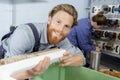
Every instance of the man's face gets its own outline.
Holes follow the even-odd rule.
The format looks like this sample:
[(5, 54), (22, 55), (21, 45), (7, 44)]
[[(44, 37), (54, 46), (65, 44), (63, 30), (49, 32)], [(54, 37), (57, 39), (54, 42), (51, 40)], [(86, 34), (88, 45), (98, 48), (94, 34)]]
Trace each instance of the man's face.
[(48, 42), (51, 44), (57, 44), (61, 41), (65, 39), (70, 31), (73, 24), (73, 17), (71, 15), (64, 11), (58, 11), (53, 17), (49, 17), (48, 20), (48, 30), (47, 28)]
[(94, 29), (98, 29), (102, 28), (102, 25), (99, 25), (95, 22), (91, 20), (91, 25), (92, 25)]

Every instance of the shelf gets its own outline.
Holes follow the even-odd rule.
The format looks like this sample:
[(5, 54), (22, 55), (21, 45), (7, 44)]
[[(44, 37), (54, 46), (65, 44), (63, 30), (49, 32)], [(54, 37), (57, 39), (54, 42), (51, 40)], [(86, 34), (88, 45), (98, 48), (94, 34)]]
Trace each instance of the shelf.
[(93, 30), (106, 31), (112, 32), (116, 32), (120, 33), (119, 30), (120, 32), (120, 27), (115, 28), (111, 27), (106, 27), (102, 29), (93, 29)]
[(96, 39), (92, 39), (92, 40), (98, 42), (96, 41), (101, 42), (99, 41), (103, 42), (112, 43), (118, 45), (120, 45), (120, 41), (116, 41), (105, 39), (98, 39), (100, 40)]
[(100, 65), (102, 65), (108, 68), (115, 70), (120, 71), (120, 55), (119, 58), (117, 57), (110, 56), (109, 54), (103, 54), (105, 53), (101, 54)]
[(101, 53), (108, 55), (115, 57), (120, 58), (120, 54), (117, 54), (106, 51), (101, 51)]

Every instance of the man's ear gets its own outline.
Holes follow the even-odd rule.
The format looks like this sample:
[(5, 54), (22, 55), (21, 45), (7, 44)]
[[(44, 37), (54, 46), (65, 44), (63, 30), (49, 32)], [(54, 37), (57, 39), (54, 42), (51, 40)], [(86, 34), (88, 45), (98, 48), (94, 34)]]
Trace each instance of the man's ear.
[(48, 24), (52, 23), (51, 22), (51, 16), (49, 16), (48, 19)]

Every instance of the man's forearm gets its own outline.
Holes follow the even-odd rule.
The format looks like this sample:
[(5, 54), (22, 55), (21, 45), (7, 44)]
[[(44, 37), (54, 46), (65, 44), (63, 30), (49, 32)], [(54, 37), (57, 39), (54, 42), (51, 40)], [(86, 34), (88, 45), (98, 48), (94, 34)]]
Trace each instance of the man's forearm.
[(17, 80), (22, 80), (27, 79), (33, 77), (27, 72), (29, 71), (25, 71), (23, 72), (22, 72), (11, 75), (11, 77), (15, 78)]

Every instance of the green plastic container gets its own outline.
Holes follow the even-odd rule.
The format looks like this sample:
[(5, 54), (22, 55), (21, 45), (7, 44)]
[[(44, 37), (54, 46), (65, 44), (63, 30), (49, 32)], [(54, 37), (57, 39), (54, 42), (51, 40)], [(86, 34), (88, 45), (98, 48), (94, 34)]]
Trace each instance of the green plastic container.
[(37, 77), (32, 78), (32, 80), (120, 80), (120, 78), (118, 78), (108, 75), (98, 72), (94, 70), (89, 69), (84, 67), (68, 67), (60, 68), (58, 65), (58, 63), (54, 63), (56, 64), (52, 64), (46, 72), (40, 76), (35, 76)]

